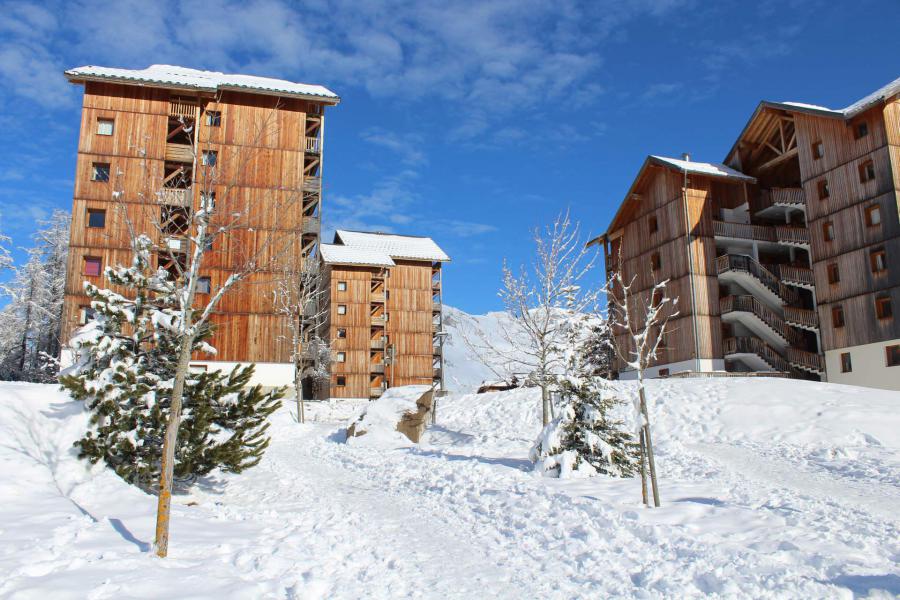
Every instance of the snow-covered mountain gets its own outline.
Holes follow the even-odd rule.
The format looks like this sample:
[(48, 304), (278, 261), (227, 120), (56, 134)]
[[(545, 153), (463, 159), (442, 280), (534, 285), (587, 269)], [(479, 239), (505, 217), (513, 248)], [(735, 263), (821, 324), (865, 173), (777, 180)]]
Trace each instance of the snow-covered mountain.
[(495, 380), (504, 377), (508, 366), (496, 361), (489, 368), (478, 356), (471, 346), (476, 345), (484, 338), (499, 342), (502, 338), (500, 331), (503, 326), (510, 327), (510, 320), (507, 314), (502, 312), (491, 312), (484, 315), (471, 315), (459, 309), (444, 305), (444, 330), (449, 334), (444, 344), (445, 385), (449, 390), (464, 393), (474, 391), (482, 382)]

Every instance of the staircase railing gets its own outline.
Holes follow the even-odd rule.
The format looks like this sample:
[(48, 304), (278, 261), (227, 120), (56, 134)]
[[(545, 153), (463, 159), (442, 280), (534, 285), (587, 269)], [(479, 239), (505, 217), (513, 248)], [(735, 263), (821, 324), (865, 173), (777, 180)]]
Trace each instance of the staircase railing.
[(740, 354), (756, 354), (774, 369), (783, 372), (790, 372), (791, 368), (790, 364), (780, 354), (759, 338), (747, 336), (727, 338), (723, 341), (723, 351), (725, 355)]
[(813, 270), (806, 268), (796, 267), (789, 265), (770, 265), (770, 269), (778, 274), (779, 278), (784, 282), (791, 282), (804, 285), (814, 285)]
[(734, 311), (750, 312), (762, 321), (791, 345), (797, 346), (804, 344), (803, 336), (790, 328), (784, 320), (772, 310), (753, 296), (747, 295), (738, 295), (734, 296), (728, 296), (720, 299), (720, 310), (722, 314)]
[(789, 363), (820, 373), (824, 372), (824, 364), (823, 357), (819, 354), (795, 348), (788, 348), (786, 353)]
[(748, 273), (787, 303), (796, 303), (799, 298), (797, 292), (784, 285), (777, 276), (749, 256), (741, 255), (724, 255), (716, 258), (716, 268), (719, 275), (728, 271), (743, 272)]
[(818, 318), (816, 311), (808, 309), (789, 307), (784, 307), (784, 321), (789, 324), (796, 324), (799, 326), (815, 329), (819, 327)]

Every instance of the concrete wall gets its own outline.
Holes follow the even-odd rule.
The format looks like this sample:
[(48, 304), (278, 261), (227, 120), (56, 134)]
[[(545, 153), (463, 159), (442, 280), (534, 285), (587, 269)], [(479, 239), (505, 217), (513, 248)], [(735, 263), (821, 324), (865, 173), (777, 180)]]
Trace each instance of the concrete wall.
[[(827, 380), (831, 383), (836, 383), (900, 391), (900, 366), (886, 367), (885, 346), (900, 344), (900, 338), (886, 341), (826, 351), (825, 356), (827, 375)], [(847, 373), (841, 373), (841, 354), (849, 352), (851, 356), (852, 371)]]
[[(669, 374), (673, 374), (685, 371), (697, 371), (697, 362), (692, 359), (689, 360), (665, 364), (652, 367), (645, 370), (645, 378), (657, 378), (661, 369), (669, 369)], [(724, 359), (700, 359), (699, 372), (725, 371)], [(621, 380), (633, 380), (637, 379), (637, 375), (636, 371), (631, 370), (627, 371), (621, 371), (619, 375)]]

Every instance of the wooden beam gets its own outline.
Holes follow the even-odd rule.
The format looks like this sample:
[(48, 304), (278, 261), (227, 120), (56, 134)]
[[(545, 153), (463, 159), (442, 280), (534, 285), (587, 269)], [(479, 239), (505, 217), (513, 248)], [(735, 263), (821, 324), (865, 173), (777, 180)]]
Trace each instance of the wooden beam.
[(789, 159), (798, 155), (798, 150), (796, 147), (767, 162), (762, 164), (758, 168), (759, 171), (765, 170), (773, 167)]

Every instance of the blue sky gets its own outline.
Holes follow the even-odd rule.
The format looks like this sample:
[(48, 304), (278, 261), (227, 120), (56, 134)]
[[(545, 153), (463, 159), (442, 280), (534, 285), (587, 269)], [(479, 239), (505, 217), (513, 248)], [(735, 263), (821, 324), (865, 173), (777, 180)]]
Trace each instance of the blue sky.
[(73, 2), (60, 3), (7, 2), (0, 9), (0, 227), (19, 246), (27, 245), (36, 220), (71, 204), (81, 89), (64, 81), (63, 69), (86, 64), (139, 68), (158, 63), (269, 76), (327, 85), (343, 97), (341, 105), (330, 111), (326, 133), (324, 225), (433, 236), (454, 259), (445, 272), (445, 302), (474, 313), (497, 309), (500, 268), (505, 257), (515, 265), (529, 259), (530, 230), (568, 207), (587, 232), (602, 233), (646, 154), (692, 154), (695, 160), (721, 161), (759, 100), (795, 100), (841, 108), (900, 75), (900, 3), (895, 0), (843, 2), (809, 0), (711, 3), (686, 0), (594, 1), (485, 0), (481, 2), (289, 2), (274, 0), (239, 2)]

